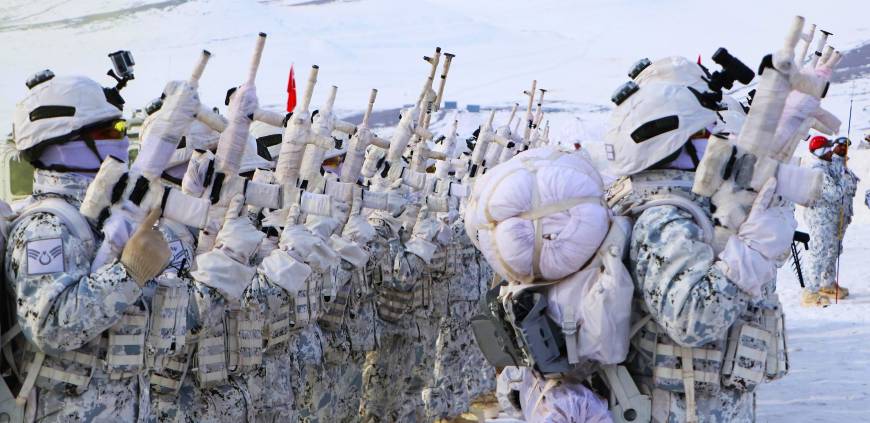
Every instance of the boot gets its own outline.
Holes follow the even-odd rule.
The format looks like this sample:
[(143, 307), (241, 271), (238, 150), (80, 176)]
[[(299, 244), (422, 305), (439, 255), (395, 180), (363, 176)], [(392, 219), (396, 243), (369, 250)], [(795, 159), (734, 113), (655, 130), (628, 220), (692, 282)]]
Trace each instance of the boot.
[(801, 305), (805, 307), (826, 307), (831, 304), (831, 300), (827, 297), (807, 290), (804, 290), (801, 295)]
[(846, 287), (839, 286), (839, 290), (837, 285), (839, 284), (835, 283), (831, 285), (826, 287), (819, 288), (819, 294), (827, 297), (832, 300), (836, 298), (837, 299), (844, 299), (849, 296), (849, 291)]

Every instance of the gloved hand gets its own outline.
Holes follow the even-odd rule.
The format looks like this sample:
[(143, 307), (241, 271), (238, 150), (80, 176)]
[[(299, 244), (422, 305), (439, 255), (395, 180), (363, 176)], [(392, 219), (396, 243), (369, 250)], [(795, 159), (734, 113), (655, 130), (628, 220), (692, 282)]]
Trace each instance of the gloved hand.
[(245, 212), (244, 195), (238, 194), (232, 198), (227, 208), (223, 225), (216, 238), (215, 248), (223, 251), (229, 257), (242, 264), (247, 265), (256, 252), (265, 234), (257, 229), (248, 218)]
[(170, 258), (170, 249), (161, 232), (154, 227), (162, 212), (158, 208), (151, 211), (131, 237), (124, 247), (120, 260), (133, 280), (141, 287), (148, 281), (154, 278), (164, 269)]
[(782, 256), (788, 252), (797, 225), (791, 209), (783, 206), (773, 206), (777, 181), (772, 177), (761, 189), (746, 220), (739, 228), (737, 234), (730, 237), (725, 248), (718, 256), (725, 267), (725, 275), (741, 289), (757, 299), (761, 294), (761, 287), (776, 276), (776, 264)]
[(362, 245), (364, 245), (373, 239), (376, 235), (375, 231), (369, 222), (367, 218), (361, 215), (354, 215), (349, 218), (342, 231), (341, 236), (344, 238)]
[(248, 124), (252, 121), (253, 115), (258, 107), (258, 99), (255, 86), (253, 84), (245, 83), (238, 88), (231, 96), (228, 111), (228, 118), (232, 123)]
[(206, 188), (205, 181), (208, 176), (210, 167), (213, 171), (213, 166), (214, 154), (210, 151), (206, 150), (201, 152), (195, 151), (192, 155), (188, 163), (188, 167), (182, 180), (182, 191), (187, 194), (198, 197), (202, 197)]
[(250, 285), (256, 274), (256, 268), (250, 265), (251, 260), (260, 244), (264, 234), (255, 228), (244, 214), (244, 199), (242, 195), (237, 195), (231, 199), (226, 212), (224, 224), (217, 236), (214, 249), (198, 255), (196, 259), (197, 269), (191, 275), (199, 282), (218, 290), (229, 299), (240, 299), (246, 287)]
[(134, 174), (144, 174), (150, 179), (160, 176), (169, 162), (180, 140), (188, 131), (200, 108), (200, 102), (196, 89), (186, 81), (170, 81), (166, 86), (163, 93), (163, 104), (156, 116), (151, 122), (146, 136), (142, 141), (142, 146), (138, 155), (131, 168)]

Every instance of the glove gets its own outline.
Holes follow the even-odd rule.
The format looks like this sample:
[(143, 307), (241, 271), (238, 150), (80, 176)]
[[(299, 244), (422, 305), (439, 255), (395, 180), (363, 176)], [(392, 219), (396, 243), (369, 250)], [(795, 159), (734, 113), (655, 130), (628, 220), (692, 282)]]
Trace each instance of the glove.
[(214, 154), (210, 151), (206, 150), (202, 152), (194, 152), (189, 160), (187, 169), (182, 181), (182, 191), (187, 194), (198, 197), (202, 197), (206, 188), (205, 181), (209, 174), (209, 169), (213, 169)]
[(160, 176), (169, 162), (181, 139), (188, 131), (200, 107), (200, 102), (196, 89), (186, 81), (172, 81), (166, 84), (163, 94), (164, 98), (163, 104), (156, 117), (151, 123), (145, 139), (142, 140), (142, 147), (131, 168), (132, 173), (145, 175), (151, 179)]
[(227, 208), (223, 225), (216, 238), (215, 244), (215, 248), (223, 250), (226, 255), (231, 258), (242, 264), (247, 265), (256, 252), (265, 234), (257, 229), (247, 217), (244, 211), (244, 195), (238, 194), (232, 198)]
[(145, 219), (126, 244), (121, 255), (121, 262), (135, 282), (141, 287), (148, 281), (154, 278), (164, 269), (170, 258), (170, 249), (163, 236), (154, 226), (160, 215), (160, 209), (154, 209)]
[(755, 298), (761, 297), (761, 287), (776, 276), (776, 264), (781, 257), (788, 252), (797, 225), (791, 209), (783, 206), (772, 206), (777, 183), (775, 178), (771, 178), (761, 189), (745, 222), (739, 227), (737, 235), (732, 235), (719, 257), (724, 266), (725, 275), (741, 289)]
[(353, 215), (348, 220), (343, 229), (341, 236), (344, 238), (362, 245), (364, 245), (370, 241), (376, 236), (376, 232), (369, 222), (367, 218), (361, 215)]
[(216, 289), (229, 299), (240, 299), (245, 289), (251, 284), (256, 274), (256, 268), (249, 264), (264, 236), (262, 232), (258, 231), (242, 213), (244, 209), (244, 200), (242, 195), (236, 195), (231, 199), (226, 212), (223, 226), (217, 235), (214, 249), (196, 257), (197, 270), (190, 274), (199, 282)]

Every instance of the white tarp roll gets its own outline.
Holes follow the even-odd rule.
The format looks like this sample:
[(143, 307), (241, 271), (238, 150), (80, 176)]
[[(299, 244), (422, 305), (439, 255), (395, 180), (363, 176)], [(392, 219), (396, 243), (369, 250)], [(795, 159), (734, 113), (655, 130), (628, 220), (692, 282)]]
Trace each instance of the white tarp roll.
[(578, 271), (595, 253), (608, 231), (610, 212), (603, 202), (604, 188), (599, 174), (582, 155), (563, 152), (550, 147), (529, 150), (490, 170), (476, 184), (466, 212), (466, 226), (470, 235), (496, 272), (512, 282), (524, 283), (558, 280)]

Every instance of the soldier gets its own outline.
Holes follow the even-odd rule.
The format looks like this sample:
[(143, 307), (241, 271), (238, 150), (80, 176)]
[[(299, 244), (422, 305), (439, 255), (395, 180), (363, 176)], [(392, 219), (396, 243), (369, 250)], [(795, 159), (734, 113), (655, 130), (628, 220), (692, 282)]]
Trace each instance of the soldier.
[(810, 262), (807, 281), (808, 285), (801, 295), (801, 304), (808, 307), (829, 305), (833, 299), (845, 299), (849, 293), (848, 289), (838, 285), (838, 259), (842, 251), (842, 241), (853, 214), (852, 202), (856, 193), (858, 179), (854, 173), (845, 166), (849, 142), (845, 136), (832, 141), (822, 136), (817, 136), (810, 139), (809, 149), (816, 158), (812, 166), (823, 174), (822, 196), (812, 207), (804, 208), (804, 219), (809, 228), (810, 236)]
[[(91, 262), (101, 241), (92, 228), (97, 222), (88, 221), (77, 211), (88, 185), (106, 157), (111, 156), (126, 162), (128, 142), (121, 114), (123, 101), (116, 89), (106, 89), (86, 77), (55, 77), (49, 70), (28, 81), (29, 94), (16, 106), (14, 121), (16, 149), (35, 167), (33, 195), (21, 207), (22, 212), (13, 225), (8, 242), (5, 269), (8, 284), (16, 298), (18, 324), (26, 341), (26, 348), (17, 352), (16, 362), (24, 378), (20, 397), (28, 399), (28, 407), (39, 421), (140, 421), (148, 418), (148, 410), (140, 406), (147, 397), (147, 383), (144, 377), (146, 324), (149, 317), (142, 295), (144, 285), (162, 270), (170, 255), (166, 241), (152, 227), (158, 215), (153, 212), (133, 234), (122, 233), (111, 242), (125, 246), (120, 257), (92, 270)], [(195, 90), (183, 81), (168, 84), (165, 94), (176, 111), (154, 135), (169, 140), (178, 140), (199, 106)], [(130, 204), (129, 213), (145, 213)]]
[[(701, 68), (686, 59), (676, 58), (657, 62), (640, 73), (634, 80), (646, 79), (638, 89), (622, 99), (612, 114), (606, 139), (612, 171), (622, 177), (611, 189), (609, 200), (618, 213), (631, 214), (635, 219), (631, 236), (628, 267), (634, 281), (641, 319), (648, 320), (633, 338), (634, 356), (628, 364), (635, 382), (651, 396), (653, 422), (729, 422), (754, 420), (754, 389), (760, 383), (785, 375), (782, 314), (774, 287), (778, 259), (788, 250), (796, 224), (790, 207), (779, 207), (774, 195), (776, 180), (766, 182), (745, 222), (720, 253), (713, 250), (709, 200), (691, 193), (695, 167), (702, 155), (708, 135), (721, 124), (716, 111), (701, 105), (693, 92), (707, 91)], [(663, 81), (656, 75), (674, 75), (680, 77)], [(767, 357), (767, 363), (749, 357)]]

